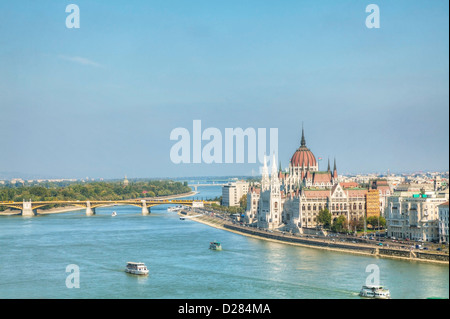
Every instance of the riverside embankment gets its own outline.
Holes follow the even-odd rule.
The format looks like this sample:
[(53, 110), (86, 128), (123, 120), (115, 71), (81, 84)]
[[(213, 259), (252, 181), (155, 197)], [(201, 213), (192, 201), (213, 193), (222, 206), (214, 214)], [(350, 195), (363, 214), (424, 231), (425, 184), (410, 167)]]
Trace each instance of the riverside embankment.
[[(193, 217), (192, 220), (203, 223), (210, 226), (259, 239), (268, 240), (288, 244), (313, 248), (329, 250), (345, 253), (357, 254), (381, 258), (391, 258), (412, 261), (429, 262), (449, 265), (449, 255), (442, 253), (427, 252), (419, 250), (403, 249), (381, 246), (374, 244), (368, 244), (356, 243), (327, 238), (314, 238), (292, 234), (275, 231), (269, 231), (257, 229), (252, 227), (241, 226), (221, 218), (205, 214), (198, 217)], [(187, 216), (199, 213), (181, 212)]]

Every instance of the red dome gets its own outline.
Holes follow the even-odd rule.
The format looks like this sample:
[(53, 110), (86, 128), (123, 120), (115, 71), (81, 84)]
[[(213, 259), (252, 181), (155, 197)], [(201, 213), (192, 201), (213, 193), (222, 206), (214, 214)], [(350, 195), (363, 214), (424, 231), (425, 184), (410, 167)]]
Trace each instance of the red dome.
[(317, 163), (315, 157), (311, 151), (306, 147), (302, 146), (296, 150), (291, 159), (291, 165), (294, 167), (303, 167), (307, 168), (309, 164), (310, 167), (317, 166)]

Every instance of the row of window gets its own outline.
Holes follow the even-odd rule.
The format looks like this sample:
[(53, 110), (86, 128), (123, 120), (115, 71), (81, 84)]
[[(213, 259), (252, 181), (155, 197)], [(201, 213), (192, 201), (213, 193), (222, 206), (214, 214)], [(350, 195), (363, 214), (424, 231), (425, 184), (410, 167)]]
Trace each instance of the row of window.
[[(302, 208), (303, 211), (308, 210), (312, 210), (314, 211), (319, 210), (319, 211), (323, 209), (323, 207), (326, 208), (330, 205), (326, 204), (324, 206), (320, 205), (316, 206), (317, 205), (303, 205)], [(347, 205), (346, 203), (334, 204), (334, 202), (331, 206), (331, 209), (334, 210), (347, 210)], [(355, 202), (352, 206), (350, 203), (349, 208), (351, 209), (353, 205), (353, 210), (357, 210), (359, 207), (359, 210), (365, 209), (366, 207), (366, 205), (363, 206), (362, 202), (361, 204), (360, 202), (358, 206)]]
[[(302, 219), (303, 223), (305, 223), (307, 219), (308, 223), (311, 222), (311, 218), (304, 218)], [(313, 217), (312, 220), (313, 222), (317, 222), (317, 218), (315, 217)], [(355, 217), (351, 218), (351, 220), (356, 221), (357, 219), (358, 218)]]

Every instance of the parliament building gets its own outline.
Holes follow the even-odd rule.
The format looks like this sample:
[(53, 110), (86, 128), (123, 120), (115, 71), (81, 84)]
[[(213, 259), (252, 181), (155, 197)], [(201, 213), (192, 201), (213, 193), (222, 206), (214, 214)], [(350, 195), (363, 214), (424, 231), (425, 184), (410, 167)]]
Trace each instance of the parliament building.
[(379, 214), (380, 210), (376, 203), (379, 203), (378, 192), (345, 183), (340, 184), (335, 159), (332, 171), (329, 163), (326, 171), (319, 171), (319, 166), (315, 156), (307, 146), (303, 128), (300, 145), (291, 157), (288, 170), (277, 169), (273, 158), (270, 176), (265, 157), (260, 186), (250, 185), (247, 197), (247, 209), (245, 215), (245, 222), (253, 226), (264, 229), (290, 231), (297, 233), (302, 233), (307, 229), (315, 228), (319, 225), (317, 218), (320, 211), (327, 208), (331, 214), (333, 221), (342, 215), (349, 223), (371, 215)]

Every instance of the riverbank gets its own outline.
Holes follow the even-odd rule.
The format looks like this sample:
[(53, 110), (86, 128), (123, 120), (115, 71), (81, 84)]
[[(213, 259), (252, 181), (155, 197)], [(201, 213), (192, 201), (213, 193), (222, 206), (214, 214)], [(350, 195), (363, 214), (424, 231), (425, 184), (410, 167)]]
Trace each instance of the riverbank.
[[(250, 227), (242, 226), (237, 225), (217, 217), (204, 215), (197, 217), (190, 218), (193, 220), (207, 225), (213, 227), (246, 236), (280, 243), (325, 250), (369, 256), (377, 258), (389, 258), (417, 262), (424, 262), (449, 265), (449, 255), (415, 250), (399, 249), (366, 244), (345, 242), (338, 242), (331, 239), (316, 239), (298, 236), (286, 233), (265, 231)], [(189, 212), (183, 212), (188, 216), (193, 214)]]
[[(44, 210), (38, 209), (36, 214), (41, 215), (52, 214), (63, 213), (80, 210), (85, 210), (85, 208), (78, 206), (70, 206), (66, 207), (58, 207)], [(159, 200), (174, 199), (186, 197), (190, 197), (195, 195), (199, 192), (193, 191), (189, 192), (175, 195), (170, 195), (158, 197), (141, 198), (148, 200)], [(22, 214), (20, 210), (12, 210), (11, 209), (0, 212), (0, 216), (10, 216)], [(113, 205), (107, 205), (101, 207), (114, 206)]]

